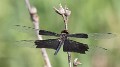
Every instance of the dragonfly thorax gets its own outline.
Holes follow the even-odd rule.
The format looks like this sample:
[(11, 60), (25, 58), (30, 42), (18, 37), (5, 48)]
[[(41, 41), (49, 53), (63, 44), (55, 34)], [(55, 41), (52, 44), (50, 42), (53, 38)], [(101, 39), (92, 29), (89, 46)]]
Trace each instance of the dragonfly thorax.
[(64, 41), (67, 39), (67, 34), (65, 33), (61, 33), (60, 38), (63, 42)]

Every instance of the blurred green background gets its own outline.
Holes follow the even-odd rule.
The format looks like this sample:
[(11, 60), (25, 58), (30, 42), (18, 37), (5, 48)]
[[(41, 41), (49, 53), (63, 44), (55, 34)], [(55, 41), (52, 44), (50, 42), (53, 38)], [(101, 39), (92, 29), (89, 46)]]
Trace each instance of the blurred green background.
[[(119, 39), (120, 27), (120, 7), (119, 9), (120, 4), (120, 0), (65, 0), (30, 0), (31, 4), (35, 6), (38, 10), (38, 13), (40, 17), (40, 28), (43, 29), (52, 31), (59, 32), (64, 29), (64, 24), (61, 16), (57, 15), (53, 9), (54, 6), (58, 7), (60, 3), (63, 5), (67, 4), (68, 8), (72, 11), (72, 13), (69, 19), (69, 25), (68, 23), (69, 32), (72, 33), (80, 32), (91, 33), (104, 33), (108, 32), (117, 33), (119, 37), (107, 40), (101, 40), (95, 41), (87, 40), (73, 39), (80, 42), (82, 41), (84, 43), (88, 43), (90, 46), (95, 45), (107, 48), (108, 50), (109, 51), (105, 51), (101, 49), (97, 49), (93, 48), (95, 50), (89, 52), (85, 55), (78, 54), (76, 53), (72, 53), (72, 60), (74, 60), (74, 58), (78, 58), (82, 64), (77, 67), (120, 67), (120, 43)], [(0, 37), (0, 67), (43, 67), (44, 63), (43, 59), (41, 55), (40, 49), (31, 48), (27, 47), (17, 47), (14, 45), (15, 41), (25, 39), (31, 40), (32, 39), (36, 39), (36, 37), (34, 33), (34, 31), (29, 31), (29, 33), (25, 32), (18, 32), (17, 30), (13, 29), (12, 30), (12, 26), (18, 24), (33, 27), (33, 25), (30, 19), (30, 17), (27, 9), (24, 0), (0, 0), (0, 32), (1, 30)], [(59, 51), (58, 55), (54, 56), (54, 50), (51, 50), (47, 49), (48, 54), (52, 65), (54, 67), (68, 67), (67, 57), (67, 53), (63, 52), (61, 48), (60, 53)], [(49, 37), (44, 37), (42, 38), (46, 39)]]

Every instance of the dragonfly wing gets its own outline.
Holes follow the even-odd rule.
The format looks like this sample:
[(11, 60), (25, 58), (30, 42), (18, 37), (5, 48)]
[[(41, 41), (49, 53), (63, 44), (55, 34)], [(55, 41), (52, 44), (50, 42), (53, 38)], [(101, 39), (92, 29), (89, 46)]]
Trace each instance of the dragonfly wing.
[(46, 40), (37, 40), (33, 43), (35, 43), (36, 46), (37, 44), (36, 48), (48, 48), (57, 50), (57, 48), (59, 44), (59, 40), (57, 39), (48, 39)]
[(36, 30), (39, 30), (28, 26), (20, 25), (13, 25), (12, 28), (13, 29), (17, 31), (22, 32), (30, 33)]
[(35, 48), (36, 46), (35, 44), (34, 46), (34, 41), (36, 40), (18, 40), (20, 41), (15, 41), (13, 45), (17, 47), (26, 47)]
[(80, 43), (72, 40), (66, 39), (68, 40), (65, 40), (63, 48), (64, 53), (65, 52), (77, 52), (78, 53), (85, 54), (85, 51), (88, 51), (89, 48), (87, 44)]
[(98, 39), (108, 39), (116, 37), (116, 34), (108, 33), (90, 33), (86, 34), (82, 33), (77, 33), (79, 34), (68, 34), (68, 37), (72, 37), (81, 38), (89, 38), (97, 40)]
[(20, 25), (15, 25), (11, 28), (14, 29), (20, 32), (26, 32), (31, 33), (31, 31), (37, 31), (35, 30), (39, 31), (40, 36), (41, 35), (54, 36), (59, 36), (61, 35), (53, 32), (52, 32), (44, 30), (39, 30), (28, 26)]
[(88, 38), (95, 39), (95, 40), (100, 39), (109, 39), (113, 38), (117, 36), (116, 34), (108, 33), (90, 33), (89, 35), (88, 33)]
[(55, 36), (59, 37), (61, 35), (50, 31), (43, 30), (39, 30), (39, 35), (44, 35), (51, 36)]
[(76, 34), (69, 34), (66, 36), (71, 37), (82, 38), (88, 38), (88, 35), (83, 33), (80, 33)]

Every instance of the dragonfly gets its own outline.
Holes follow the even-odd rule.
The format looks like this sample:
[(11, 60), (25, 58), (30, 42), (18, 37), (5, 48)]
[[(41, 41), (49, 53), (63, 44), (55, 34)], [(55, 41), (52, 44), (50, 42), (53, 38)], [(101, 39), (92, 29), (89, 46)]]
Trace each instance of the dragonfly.
[[(55, 56), (57, 54), (63, 44), (63, 51), (66, 52), (75, 52), (83, 54), (85, 54), (86, 51), (88, 51), (89, 47), (87, 44), (82, 43), (72, 40), (69, 39), (69, 37), (80, 38), (85, 38), (85, 39), (89, 38), (89, 35), (84, 33), (81, 33), (69, 34), (68, 30), (62, 30), (60, 34), (54, 32), (43, 30), (39, 30), (39, 35), (51, 36), (60, 37), (56, 39), (39, 40), (37, 40), (33, 43), (35, 43), (36, 46), (37, 44), (36, 48), (46, 48), (55, 49), (56, 50), (54, 54)], [(105, 35), (110, 35), (113, 33), (108, 33)]]
[[(96, 33), (89, 34), (85, 33), (79, 33), (71, 34), (67, 31), (69, 30), (62, 30), (60, 34), (54, 32), (43, 30), (39, 30), (39, 35), (52, 36), (59, 37), (55, 39), (38, 40), (35, 40), (34, 42), (36, 46), (34, 47), (39, 48), (47, 48), (56, 50), (54, 54), (54, 55), (58, 55), (57, 54), (59, 51), (62, 45), (63, 47), (63, 51), (66, 52), (74, 52), (82, 54), (86, 54), (86, 51), (88, 51), (89, 47), (87, 44), (82, 43), (72, 40), (68, 39), (71, 37), (78, 38), (82, 38), (86, 39), (90, 38), (97, 39), (107, 39), (115, 37), (117, 35), (110, 33), (104, 33), (106, 34), (102, 33), (104, 34)], [(24, 29), (28, 28), (33, 29), (33, 28), (25, 26), (23, 26), (21, 26), (26, 28)], [(17, 27), (21, 27), (20, 25), (16, 25)], [(26, 41), (28, 40), (23, 40)], [(30, 42), (29, 39), (28, 41)], [(106, 50), (105, 47), (104, 49)]]

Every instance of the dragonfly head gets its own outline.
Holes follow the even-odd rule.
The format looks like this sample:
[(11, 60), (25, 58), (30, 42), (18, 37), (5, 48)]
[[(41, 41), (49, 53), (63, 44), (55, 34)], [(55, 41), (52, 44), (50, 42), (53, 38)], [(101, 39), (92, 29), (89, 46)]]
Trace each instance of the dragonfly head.
[(69, 34), (68, 31), (69, 30), (65, 30), (61, 31), (61, 33)]

